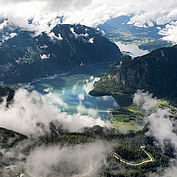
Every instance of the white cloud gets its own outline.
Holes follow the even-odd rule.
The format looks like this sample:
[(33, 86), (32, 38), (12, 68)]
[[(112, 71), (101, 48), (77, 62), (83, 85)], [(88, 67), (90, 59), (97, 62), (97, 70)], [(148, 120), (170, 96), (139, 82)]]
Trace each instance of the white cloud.
[(100, 78), (99, 77), (95, 77), (95, 79), (92, 75), (90, 78), (86, 80), (86, 83), (83, 87), (84, 91), (88, 94), (93, 88), (94, 87), (94, 83), (100, 80)]
[[(170, 168), (169, 168), (166, 170), (165, 171), (164, 175), (160, 177), (176, 177), (177, 171), (177, 167), (176, 166), (177, 164), (175, 164), (175, 165)], [(177, 162), (176, 161), (176, 163), (177, 163)]]
[(89, 43), (93, 44), (94, 42), (94, 38), (90, 38), (92, 39), (89, 39)]
[(110, 145), (107, 145), (102, 142), (94, 142), (96, 143), (92, 143), (85, 145), (80, 145), (73, 147), (62, 147), (64, 148), (56, 147), (40, 147), (31, 152), (27, 160), (25, 167), (27, 174), (34, 177), (35, 176), (41, 176), (45, 177), (49, 176), (68, 177), (88, 176), (92, 176), (96, 175), (97, 171), (104, 165), (105, 154), (109, 151)]
[[(97, 116), (98, 118), (98, 114), (96, 110), (91, 108), (86, 108), (84, 105), (80, 104), (79, 106), (78, 104), (77, 111), (81, 114), (86, 114), (96, 118)], [(110, 125), (111, 127), (111, 124)]]
[(8, 25), (8, 21), (6, 19), (4, 22), (0, 24), (0, 30), (4, 28), (4, 27)]
[(47, 101), (51, 104), (54, 104), (52, 103), (56, 104), (55, 103), (58, 104), (64, 108), (67, 109), (68, 107), (67, 103), (66, 103), (59, 97), (61, 96), (56, 93), (49, 92), (45, 97)]
[(147, 92), (143, 92), (139, 90), (140, 91), (136, 91), (138, 92), (134, 94), (133, 103), (137, 105), (139, 107), (149, 112), (150, 111), (154, 110), (153, 109), (158, 107), (157, 100), (154, 98), (152, 98), (152, 94), (150, 94)]
[(134, 96), (133, 102), (148, 113), (146, 118), (144, 119), (146, 123), (149, 122), (150, 124), (149, 129), (150, 127), (150, 131), (147, 133), (153, 136), (159, 141), (160, 145), (164, 146), (164, 141), (166, 140), (170, 140), (173, 145), (175, 145), (177, 151), (177, 135), (174, 131), (177, 127), (172, 118), (170, 118), (170, 110), (167, 108), (163, 108), (165, 109), (160, 108), (157, 102), (157, 99), (152, 97), (152, 95), (147, 92), (143, 93), (142, 91), (138, 91)]
[(13, 38), (18, 34), (15, 33), (9, 33), (11, 34), (3, 35), (2, 36), (2, 42), (0, 44), (1, 44), (6, 41)]
[[(152, 98), (152, 95), (147, 93), (149, 92), (144, 93), (141, 91), (139, 91), (135, 94), (134, 99), (134, 103), (141, 107), (146, 111), (148, 111), (147, 117), (145, 117), (144, 121), (146, 124), (149, 123), (149, 130), (146, 134), (154, 137), (156, 137), (155, 138), (162, 149), (164, 148), (164, 143), (166, 140), (170, 140), (170, 143), (175, 147), (176, 153), (177, 151), (177, 132), (176, 134), (177, 126), (176, 121), (170, 117), (170, 112), (168, 108), (164, 108), (164, 109), (158, 107), (157, 100), (156, 98)], [(170, 167), (166, 168), (167, 169), (161, 168), (159, 170), (159, 176), (157, 173), (153, 173), (148, 175), (150, 177), (176, 177), (177, 169), (176, 163), (177, 163), (176, 159), (173, 159), (170, 164)]]
[(171, 163), (170, 167), (169, 167), (165, 169), (163, 168), (165, 167), (160, 168), (158, 171), (161, 171), (157, 173), (159, 174), (156, 173), (158, 172), (155, 172), (151, 174), (148, 175), (148, 177), (176, 177), (177, 171), (177, 161), (173, 159), (172, 161), (171, 159)]
[(74, 30), (74, 28), (70, 28), (70, 30), (75, 37), (76, 39), (78, 36), (78, 35)]
[(82, 101), (85, 99), (84, 93), (83, 95), (82, 93), (78, 95), (79, 100)]
[(44, 45), (39, 47), (42, 49), (45, 49), (49, 47), (46, 45)]
[(76, 94), (77, 86), (77, 85), (76, 83), (73, 87), (72, 92), (74, 94)]
[(62, 146), (58, 145), (38, 146), (31, 148), (29, 153), (30, 154), (26, 153), (26, 148), (34, 144), (26, 139), (25, 143), (19, 143), (17, 147), (7, 151), (1, 150), (3, 154), (3, 160), (8, 161), (7, 159), (12, 159), (7, 163), (13, 164), (5, 168), (0, 170), (3, 174), (2, 176), (10, 177), (13, 174), (19, 174), (23, 172), (24, 176), (33, 177), (63, 177), (84, 177), (97, 176), (100, 171), (101, 167), (106, 166), (106, 157), (108, 153), (112, 148), (112, 144), (105, 142), (101, 141), (97, 141), (90, 143), (69, 146), (69, 145)]
[(49, 32), (47, 33), (48, 35), (51, 39), (52, 40), (56, 39), (59, 40), (63, 40), (62, 35), (61, 37), (61, 33), (60, 35), (59, 33), (57, 37), (54, 32)]
[(67, 108), (67, 104), (57, 95), (49, 92), (47, 95), (42, 96), (38, 92), (34, 91), (30, 93), (24, 89), (20, 89), (15, 93), (14, 104), (10, 105), (8, 109), (6, 108), (5, 103), (0, 105), (0, 127), (2, 127), (16, 131), (26, 135), (34, 134), (37, 135), (43, 134), (44, 132), (49, 130), (49, 122), (56, 121), (63, 125), (64, 128), (72, 132), (79, 131), (84, 127), (91, 127), (95, 125), (99, 125), (103, 127), (106, 126), (110, 126), (110, 122), (105, 122), (99, 118), (79, 114), (70, 115), (64, 112), (61, 112), (57, 105)]
[(155, 137), (160, 143), (162, 145), (165, 140), (171, 140), (171, 141), (175, 146), (177, 150), (177, 136), (174, 132), (175, 128), (173, 122), (173, 120), (169, 118), (170, 114), (168, 109), (161, 110), (163, 109), (159, 109), (154, 113), (153, 113), (149, 116), (147, 120), (150, 122), (150, 131), (149, 133)]
[(170, 42), (174, 42), (172, 43), (177, 44), (177, 22), (172, 22), (171, 24), (167, 24), (164, 29), (161, 29), (159, 33), (159, 34), (165, 36), (161, 39), (166, 40)]
[[(23, 27), (27, 28), (31, 30), (34, 29), (40, 31), (47, 31), (50, 26), (47, 25), (50, 21), (51, 27), (55, 25), (61, 21), (56, 16), (63, 16), (63, 22), (66, 23), (75, 24), (80, 23), (89, 26), (96, 26), (99, 24), (104, 22), (112, 17), (117, 17), (123, 15), (133, 15), (129, 23), (139, 26), (147, 27), (148, 26), (153, 26), (154, 22), (160, 25), (169, 23), (177, 19), (177, 0), (168, 0), (168, 2), (165, 0), (145, 0), (147, 1), (137, 0), (134, 1), (130, 0), (84, 0), (49, 0), (10, 0), (7, 4), (5, 0), (1, 0), (0, 3), (1, 8), (0, 12), (0, 16), (5, 18), (8, 17), (10, 22)], [(33, 18), (33, 25), (30, 25), (27, 23), (29, 18)]]
[(50, 57), (50, 54), (46, 55), (47, 54), (44, 54), (40, 55), (40, 57), (42, 60), (47, 59), (51, 58)]

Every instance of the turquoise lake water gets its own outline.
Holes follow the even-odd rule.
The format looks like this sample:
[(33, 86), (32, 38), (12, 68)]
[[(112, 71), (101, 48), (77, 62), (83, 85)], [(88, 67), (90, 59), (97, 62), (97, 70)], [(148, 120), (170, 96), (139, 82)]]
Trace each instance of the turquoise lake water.
[(99, 80), (99, 76), (103, 74), (108, 68), (108, 65), (95, 65), (93, 66), (89, 66), (80, 68), (76, 70), (71, 73), (61, 77), (62, 76), (55, 77), (39, 81), (32, 84), (35, 90), (36, 90), (43, 94), (48, 96), (56, 107), (58, 107), (62, 112), (66, 112), (68, 114), (75, 114), (79, 113), (82, 115), (88, 115), (94, 118), (98, 118), (98, 117), (104, 120), (107, 120), (111, 118), (111, 116), (108, 112), (108, 110), (113, 108), (117, 108), (118, 106), (117, 102), (111, 96), (97, 97), (93, 97), (88, 94), (92, 89), (93, 87), (93, 83), (98, 80)]

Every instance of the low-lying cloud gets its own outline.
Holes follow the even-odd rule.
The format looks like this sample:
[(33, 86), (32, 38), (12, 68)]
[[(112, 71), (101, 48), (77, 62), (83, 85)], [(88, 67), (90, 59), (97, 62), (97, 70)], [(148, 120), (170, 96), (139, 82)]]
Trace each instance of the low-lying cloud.
[[(59, 147), (61, 146), (41, 146), (34, 149), (26, 156), (20, 154), (23, 147), (19, 150), (19, 154), (13, 152), (8, 152), (8, 156), (12, 153), (12, 157), (20, 157), (24, 157), (26, 160), (20, 164), (23, 168), (24, 174), (30, 177), (36, 177), (41, 176), (46, 177), (50, 176), (51, 177), (55, 176), (62, 177), (87, 177), (96, 176), (102, 166), (106, 165), (105, 157), (111, 148), (111, 146), (104, 142), (96, 142), (83, 145), (69, 146)], [(74, 115), (70, 115), (60, 112), (59, 108), (54, 106), (52, 100), (53, 98), (51, 94), (47, 95), (42, 95), (37, 92), (29, 92), (23, 89), (19, 89), (16, 93), (13, 104), (7, 109), (4, 102), (0, 108), (0, 125), (5, 127), (28, 135), (31, 134), (38, 134), (48, 130), (48, 124), (53, 120), (57, 121), (63, 125), (66, 130), (73, 131), (77, 131), (81, 128), (98, 124), (104, 126), (107, 124), (99, 119), (94, 119), (88, 116)], [(134, 97), (134, 104), (136, 104), (144, 110), (148, 112), (147, 116), (145, 119), (145, 123), (149, 122), (149, 130), (148, 134), (155, 137), (163, 149), (165, 140), (169, 140), (177, 150), (177, 135), (175, 132), (177, 128), (174, 120), (170, 118), (169, 108), (163, 109), (158, 106), (158, 100), (147, 92), (145, 93), (138, 91)], [(165, 170), (162, 177), (175, 177), (177, 169), (173, 163), (171, 167)], [(54, 102), (65, 105), (61, 100), (56, 98)], [(39, 121), (46, 126), (41, 127), (37, 125)], [(14, 163), (18, 166), (19, 162)], [(156, 173), (154, 177), (158, 177)]]
[(148, 118), (149, 123), (150, 121), (150, 131), (149, 133), (155, 137), (160, 143), (161, 144), (163, 145), (163, 142), (166, 140), (170, 140), (173, 145), (175, 145), (175, 146), (177, 150), (177, 134), (175, 133), (174, 132), (175, 128), (176, 128), (172, 119), (170, 119), (170, 115), (169, 110), (165, 109), (166, 110), (159, 109), (154, 113), (152, 113)]
[(153, 98), (151, 93), (150, 95), (148, 92), (143, 92), (139, 90), (140, 91), (136, 91), (138, 92), (134, 94), (133, 103), (137, 105), (140, 109), (142, 109), (146, 111), (151, 111), (158, 106), (156, 98)]
[(56, 105), (57, 104), (63, 107), (67, 108), (67, 104), (60, 98), (59, 98), (53, 93), (49, 93), (45, 95), (42, 95), (36, 91), (30, 92), (29, 91), (22, 89), (17, 90), (15, 95), (13, 104), (10, 105), (9, 108), (6, 108), (6, 103), (0, 104), (0, 126), (9, 129), (19, 132), (26, 135), (34, 134), (38, 135), (42, 134), (47, 131), (49, 131), (49, 123), (55, 121), (62, 125), (64, 129), (71, 132), (80, 131), (84, 127), (91, 127), (95, 125), (106, 126), (110, 126), (110, 122), (105, 122), (99, 118), (97, 118), (85, 115), (81, 115), (80, 113), (73, 114), (69, 114), (60, 110)]
[(110, 147), (102, 142), (94, 142), (96, 143), (92, 143), (84, 145), (79, 145), (72, 147), (61, 147), (63, 148), (57, 147), (39, 147), (34, 150), (30, 154), (27, 158), (27, 161), (25, 165), (26, 171), (27, 174), (33, 177), (38, 176), (46, 177), (50, 176), (51, 177), (55, 176), (62, 177), (86, 177), (95, 176), (99, 169), (104, 165), (105, 165), (105, 160), (106, 154), (108, 151)]
[(172, 42), (175, 44), (177, 43), (177, 22), (173, 22), (171, 23), (166, 25), (165, 28), (161, 29), (159, 33), (160, 35), (165, 36), (161, 39)]
[(149, 130), (148, 134), (151, 135), (157, 139), (162, 146), (165, 140), (170, 140), (173, 145), (175, 145), (175, 146), (177, 150), (177, 135), (175, 132), (176, 128), (175, 120), (170, 117), (171, 114), (169, 108), (161, 108), (159, 107), (157, 98), (153, 98), (153, 95), (147, 92), (137, 91), (139, 92), (135, 93), (133, 101), (140, 109), (142, 109), (147, 112), (147, 117), (143, 120), (145, 120), (145, 123), (149, 122)]
[[(138, 91), (135, 95), (134, 99), (134, 103), (142, 107), (143, 110), (147, 111), (149, 115), (145, 118), (145, 123), (149, 123), (149, 131), (147, 134), (151, 136), (155, 137), (162, 149), (163, 149), (165, 145), (165, 141), (168, 140), (174, 147), (177, 153), (177, 135), (176, 131), (177, 127), (176, 121), (170, 117), (170, 110), (167, 108), (160, 108), (157, 103), (157, 99), (152, 97), (152, 94), (148, 94), (148, 92), (144, 93), (140, 91)], [(170, 167), (165, 170), (164, 169), (160, 169), (160, 171), (163, 171), (161, 175), (157, 175), (157, 173), (151, 174), (150, 173), (150, 177), (160, 177), (158, 176), (167, 177), (176, 177), (177, 168), (175, 160), (173, 160)]]
[[(47, 145), (37, 146), (33, 148), (29, 148), (33, 142), (29, 143), (27, 139), (26, 142), (21, 143), (16, 147), (7, 151), (0, 149), (0, 151), (3, 155), (1, 161), (6, 163), (10, 165), (3, 168), (5, 169), (0, 168), (0, 174), (3, 174), (4, 177), (10, 177), (14, 176), (18, 174), (20, 177), (24, 176), (31, 177), (62, 177), (92, 177), (98, 176), (102, 167), (106, 167), (107, 163), (106, 159), (107, 155), (112, 148), (112, 145), (102, 141), (97, 141), (90, 143), (84, 144), (63, 146), (57, 145)], [(26, 149), (32, 149), (29, 151)]]

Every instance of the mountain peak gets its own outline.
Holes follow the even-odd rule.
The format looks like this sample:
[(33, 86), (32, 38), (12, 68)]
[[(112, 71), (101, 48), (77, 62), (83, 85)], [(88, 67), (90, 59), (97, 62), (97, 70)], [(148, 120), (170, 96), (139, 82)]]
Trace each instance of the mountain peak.
[(114, 62), (118, 60), (122, 54), (117, 46), (101, 35), (101, 33), (95, 29), (81, 25), (57, 25), (48, 33), (44, 32), (37, 36), (34, 36), (34, 32), (18, 29), (12, 30), (4, 29), (7, 31), (1, 31), (2, 35), (0, 53), (0, 79), (6, 83), (23, 82), (28, 82), (38, 78), (43, 77), (57, 73), (68, 72), (77, 67), (82, 63), (86, 65), (99, 63), (110, 62)]

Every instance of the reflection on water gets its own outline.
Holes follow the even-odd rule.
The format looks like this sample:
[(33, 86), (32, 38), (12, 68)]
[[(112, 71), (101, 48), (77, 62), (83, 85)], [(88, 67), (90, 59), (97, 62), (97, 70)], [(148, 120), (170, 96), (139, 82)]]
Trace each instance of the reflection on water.
[[(68, 114), (76, 114), (78, 113), (82, 115), (88, 115), (92, 117), (97, 118), (99, 117), (104, 120), (106, 119), (110, 119), (110, 115), (107, 110), (118, 107), (118, 105), (116, 101), (111, 96), (97, 97), (93, 97), (88, 94), (92, 89), (93, 87), (94, 82), (100, 80), (98, 79), (100, 78), (95, 76), (102, 73), (103, 72), (95, 72), (97, 73), (92, 72), (93, 75), (91, 77), (91, 73), (87, 72), (87, 68), (86, 70), (83, 74), (73, 73), (71, 74), (63, 77), (45, 80), (43, 80), (34, 84), (33, 85), (35, 89), (42, 93), (46, 95), (50, 102), (51, 102), (56, 106), (63, 112), (65, 112)], [(94, 69), (92, 66), (92, 70)]]

